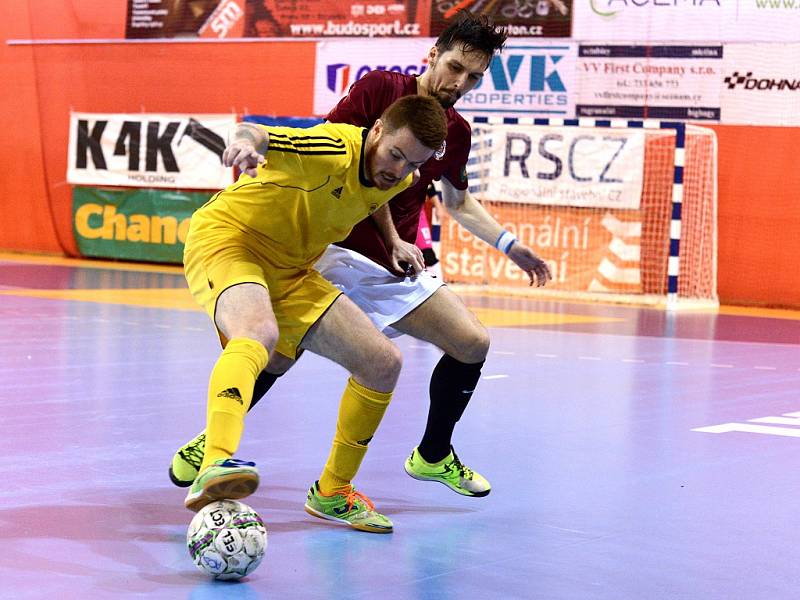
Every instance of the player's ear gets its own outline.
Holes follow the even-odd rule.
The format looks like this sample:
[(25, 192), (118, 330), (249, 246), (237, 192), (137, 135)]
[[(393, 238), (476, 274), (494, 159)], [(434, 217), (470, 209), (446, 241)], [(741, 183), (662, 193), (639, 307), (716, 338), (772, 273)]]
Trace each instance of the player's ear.
[(430, 66), (433, 66), (433, 64), (435, 60), (438, 55), (438, 50), (437, 46), (433, 45), (429, 51), (428, 56), (428, 62)]
[(379, 140), (382, 134), (384, 129), (384, 125), (383, 121), (379, 117), (375, 122), (372, 129), (373, 129), (375, 137), (375, 141)]

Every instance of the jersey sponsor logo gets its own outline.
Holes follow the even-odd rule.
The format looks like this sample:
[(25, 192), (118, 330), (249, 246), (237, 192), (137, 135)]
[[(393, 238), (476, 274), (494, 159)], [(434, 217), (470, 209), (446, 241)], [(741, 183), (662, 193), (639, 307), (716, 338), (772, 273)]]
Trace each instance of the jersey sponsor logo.
[(439, 161), (443, 160), (446, 152), (446, 140), (443, 140), (441, 146), (435, 151), (434, 156), (435, 160)]
[(336, 199), (340, 199), (343, 190), (343, 186), (340, 186), (331, 191), (331, 195), (335, 197)]

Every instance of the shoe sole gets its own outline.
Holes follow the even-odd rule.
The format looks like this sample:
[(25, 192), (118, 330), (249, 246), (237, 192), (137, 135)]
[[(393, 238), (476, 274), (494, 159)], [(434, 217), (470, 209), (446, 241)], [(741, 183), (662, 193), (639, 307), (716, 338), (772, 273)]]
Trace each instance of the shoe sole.
[(428, 481), (441, 483), (453, 491), (463, 496), (470, 497), (485, 497), (491, 492), (491, 488), (488, 489), (482, 492), (472, 492), (468, 490), (463, 490), (454, 486), (443, 480), (435, 477), (428, 477), (412, 472), (407, 465), (404, 465), (404, 469), (409, 476), (420, 481)]
[(329, 521), (348, 526), (354, 529), (367, 532), (384, 534), (393, 532), (393, 527), (370, 526), (370, 525), (355, 524), (343, 519), (337, 518), (318, 511), (305, 504), (304, 508), (307, 513), (318, 518)]
[(238, 500), (250, 496), (259, 486), (259, 477), (257, 473), (243, 473), (239, 472), (220, 476), (213, 479), (208, 486), (199, 491), (195, 496), (187, 496), (184, 502), (186, 508), (195, 512), (212, 502), (225, 499)]
[(170, 466), (168, 471), (169, 477), (171, 481), (175, 486), (183, 488), (190, 487), (194, 481), (194, 478), (190, 481), (180, 479), (176, 477), (173, 471), (172, 466)]

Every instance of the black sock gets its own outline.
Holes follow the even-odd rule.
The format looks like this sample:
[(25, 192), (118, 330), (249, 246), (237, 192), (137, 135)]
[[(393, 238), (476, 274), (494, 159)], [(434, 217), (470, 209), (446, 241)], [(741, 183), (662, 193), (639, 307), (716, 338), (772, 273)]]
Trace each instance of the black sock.
[(258, 376), (255, 382), (252, 400), (248, 409), (249, 412), (269, 390), (281, 375), (272, 374), (265, 371), (262, 371)]
[(449, 454), (454, 427), (461, 417), (479, 380), (484, 361), (470, 364), (463, 363), (446, 354), (440, 360), (433, 372), (430, 383), (430, 408), (425, 432), (418, 448), (419, 453), (425, 461), (432, 463), (442, 460)]

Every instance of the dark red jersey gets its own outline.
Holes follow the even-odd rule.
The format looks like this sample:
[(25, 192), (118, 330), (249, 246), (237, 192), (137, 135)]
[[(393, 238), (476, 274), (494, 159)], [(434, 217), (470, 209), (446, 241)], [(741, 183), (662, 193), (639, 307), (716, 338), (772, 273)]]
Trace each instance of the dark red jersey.
[[(393, 222), (400, 238), (412, 245), (416, 239), (420, 212), (426, 199), (426, 191), (432, 180), (437, 180), (444, 176), (457, 189), (467, 189), (466, 166), (471, 144), (471, 130), (469, 124), (453, 108), (446, 110), (448, 130), (444, 155), (440, 161), (433, 157), (420, 168), (421, 179), (413, 186), (394, 197), (389, 203)], [(347, 96), (341, 99), (326, 117), (327, 121), (353, 124), (364, 127), (371, 127), (387, 107), (400, 97), (418, 93), (416, 77), (388, 71), (372, 71), (352, 85)], [(356, 251), (391, 270), (390, 258), (381, 234), (371, 217), (356, 225), (348, 238), (337, 244)]]

